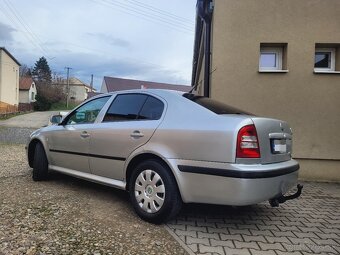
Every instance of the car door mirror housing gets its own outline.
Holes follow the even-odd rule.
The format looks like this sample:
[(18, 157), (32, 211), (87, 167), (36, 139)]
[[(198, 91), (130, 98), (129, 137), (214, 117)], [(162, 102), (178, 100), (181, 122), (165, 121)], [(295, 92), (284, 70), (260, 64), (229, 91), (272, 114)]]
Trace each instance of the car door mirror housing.
[(57, 125), (61, 123), (62, 119), (62, 115), (58, 114), (54, 115), (53, 114), (50, 118), (50, 124), (55, 125)]

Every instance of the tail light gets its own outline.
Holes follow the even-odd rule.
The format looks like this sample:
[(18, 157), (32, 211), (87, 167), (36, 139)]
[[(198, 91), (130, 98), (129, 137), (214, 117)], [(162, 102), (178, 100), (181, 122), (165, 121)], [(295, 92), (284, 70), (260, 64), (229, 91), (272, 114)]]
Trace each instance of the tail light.
[(239, 158), (260, 158), (260, 152), (257, 133), (254, 125), (248, 125), (241, 128), (238, 133), (237, 142), (236, 157)]

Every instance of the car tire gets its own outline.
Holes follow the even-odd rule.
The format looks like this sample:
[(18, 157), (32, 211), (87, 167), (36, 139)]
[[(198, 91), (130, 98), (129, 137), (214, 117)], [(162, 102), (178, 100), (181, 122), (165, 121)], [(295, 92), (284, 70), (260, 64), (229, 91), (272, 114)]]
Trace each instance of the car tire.
[(44, 148), (42, 144), (41, 143), (37, 143), (35, 149), (34, 156), (33, 169), (33, 173), (32, 177), (34, 181), (39, 181), (46, 180), (48, 176), (48, 162)]
[(156, 224), (160, 224), (169, 220), (177, 215), (181, 208), (182, 202), (176, 181), (171, 171), (168, 166), (161, 162), (156, 160), (147, 160), (147, 161), (140, 163), (133, 171), (129, 184), (130, 200), (138, 216), (144, 220)]

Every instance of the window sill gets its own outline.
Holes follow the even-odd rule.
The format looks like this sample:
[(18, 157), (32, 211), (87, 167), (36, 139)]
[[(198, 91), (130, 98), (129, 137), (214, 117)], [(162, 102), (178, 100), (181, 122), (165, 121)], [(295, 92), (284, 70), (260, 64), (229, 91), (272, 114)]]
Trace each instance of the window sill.
[(257, 72), (262, 73), (287, 73), (290, 71), (288, 70), (260, 70)]
[(340, 71), (328, 71), (314, 70), (314, 74), (340, 74)]

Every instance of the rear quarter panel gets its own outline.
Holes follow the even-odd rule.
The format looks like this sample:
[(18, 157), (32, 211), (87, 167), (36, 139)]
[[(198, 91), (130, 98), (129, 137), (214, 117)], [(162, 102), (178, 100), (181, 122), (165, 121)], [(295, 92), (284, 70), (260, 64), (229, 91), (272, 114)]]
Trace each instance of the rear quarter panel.
[(191, 101), (183, 97), (177, 96), (166, 100), (168, 101), (168, 108), (164, 119), (148, 143), (144, 146), (144, 150), (149, 151), (154, 151), (166, 158), (206, 161), (225, 162), (235, 162), (236, 142), (238, 130), (245, 125), (252, 124), (251, 120), (248, 116), (240, 115), (218, 115)]

